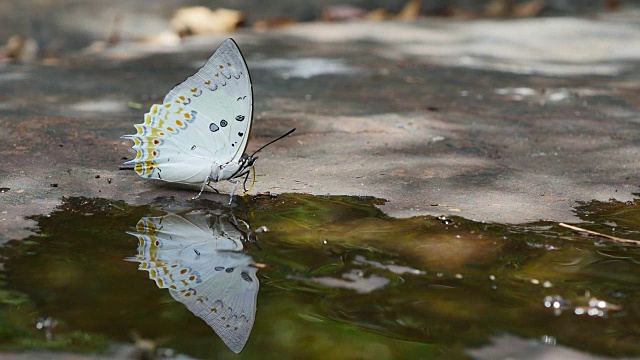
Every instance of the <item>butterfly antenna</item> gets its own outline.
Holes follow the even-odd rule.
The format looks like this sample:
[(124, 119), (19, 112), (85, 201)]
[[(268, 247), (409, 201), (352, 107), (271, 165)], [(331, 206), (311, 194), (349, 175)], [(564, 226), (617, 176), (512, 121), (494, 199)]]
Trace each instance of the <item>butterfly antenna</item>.
[(250, 157), (252, 157), (257, 153), (266, 147), (270, 145), (275, 142), (280, 140), (294, 132), (297, 129), (295, 128), (292, 129), (286, 133), (275, 139), (266, 144), (254, 152)]

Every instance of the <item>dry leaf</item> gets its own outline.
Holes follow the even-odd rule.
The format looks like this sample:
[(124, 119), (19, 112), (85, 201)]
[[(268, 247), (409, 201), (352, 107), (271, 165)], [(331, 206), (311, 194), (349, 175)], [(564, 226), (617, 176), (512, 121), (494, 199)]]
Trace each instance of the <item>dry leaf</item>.
[(259, 32), (264, 32), (270, 29), (283, 27), (291, 25), (297, 23), (294, 19), (283, 17), (275, 17), (277, 18), (258, 19), (253, 25), (254, 31)]
[(244, 13), (235, 10), (220, 8), (213, 11), (205, 6), (198, 6), (179, 9), (174, 15), (170, 22), (172, 29), (182, 37), (191, 35), (215, 33), (224, 33), (233, 31), (244, 21), (245, 17)]
[(422, 0), (408, 0), (400, 12), (397, 16), (398, 19), (404, 21), (414, 21), (420, 16), (421, 12), (422, 4)]
[(546, 2), (543, 0), (533, 0), (513, 6), (513, 12), (513, 16), (521, 18), (525, 18), (534, 17), (538, 16), (542, 10), (546, 7)]
[(511, 15), (513, 10), (513, 0), (491, 0), (485, 7), (485, 16), (490, 17), (507, 17)]
[(605, 7), (610, 11), (614, 11), (618, 10), (621, 5), (621, 0), (606, 0), (605, 3)]
[(12, 35), (9, 39), (6, 45), (7, 56), (15, 62), (22, 63), (31, 63), (37, 60), (38, 56), (39, 48), (37, 41), (31, 37), (27, 37), (20, 35)]
[(382, 21), (391, 18), (392, 16), (388, 11), (382, 8), (378, 8), (369, 12), (364, 15), (364, 18), (370, 21)]
[(342, 21), (355, 19), (362, 18), (367, 12), (362, 8), (346, 4), (341, 4), (337, 5), (329, 6), (322, 10), (322, 14), (321, 19), (324, 21)]

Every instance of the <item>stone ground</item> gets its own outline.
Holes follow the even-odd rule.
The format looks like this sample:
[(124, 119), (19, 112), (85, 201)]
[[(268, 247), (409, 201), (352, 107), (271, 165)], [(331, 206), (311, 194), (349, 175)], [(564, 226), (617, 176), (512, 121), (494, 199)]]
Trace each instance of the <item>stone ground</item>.
[[(578, 221), (571, 209), (579, 201), (618, 199), (625, 202), (638, 193), (640, 161), (640, 36), (640, 11), (633, 9), (586, 18), (568, 17), (469, 21), (427, 18), (410, 23), (393, 22), (302, 23), (261, 33), (245, 30), (228, 34), (239, 43), (251, 70), (255, 95), (255, 116), (249, 151), (296, 126), (296, 133), (262, 151), (257, 166), (258, 180), (253, 192), (365, 195), (388, 200), (381, 208), (391, 216), (452, 215), (491, 222), (518, 223), (544, 219), (569, 222)], [(64, 196), (104, 197), (141, 205), (160, 195), (194, 196), (193, 190), (157, 181), (146, 181), (131, 172), (117, 171), (123, 157), (132, 158), (131, 143), (118, 137), (130, 133), (153, 103), (158, 103), (172, 87), (196, 71), (226, 36), (187, 37), (182, 43), (137, 41), (132, 37), (104, 50), (65, 51), (60, 59), (41, 65), (0, 65), (0, 188), (10, 189), (0, 193), (0, 241), (26, 236), (32, 223), (24, 217), (50, 212)], [(156, 32), (163, 20), (158, 17), (149, 30)], [(139, 109), (127, 103), (142, 103)]]

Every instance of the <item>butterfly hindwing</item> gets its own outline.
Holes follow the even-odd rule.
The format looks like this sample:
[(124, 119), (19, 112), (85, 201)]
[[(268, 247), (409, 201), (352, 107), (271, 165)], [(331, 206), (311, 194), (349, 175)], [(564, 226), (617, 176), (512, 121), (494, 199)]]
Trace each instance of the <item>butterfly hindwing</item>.
[(201, 318), (214, 330), (231, 350), (237, 353), (241, 351), (247, 341), (254, 323), (259, 283), (256, 275), (257, 269), (249, 265), (254, 262), (251, 257), (240, 253), (226, 252), (220, 252), (214, 261), (216, 265), (210, 268), (214, 271), (207, 274), (201, 274), (203, 281), (188, 289), (180, 291), (170, 290), (173, 297), (184, 304), (192, 313)]
[(145, 114), (143, 123), (135, 126), (138, 133), (122, 137), (133, 140), (136, 158), (126, 163), (133, 165), (135, 170), (140, 176), (182, 183), (195, 184), (204, 182), (212, 171), (212, 166), (237, 161), (242, 157), (246, 148), (252, 121), (253, 99), (250, 75), (244, 59), (236, 43), (231, 39), (227, 39), (219, 47), (199, 71), (174, 87), (166, 96), (162, 105), (153, 105), (149, 112)]

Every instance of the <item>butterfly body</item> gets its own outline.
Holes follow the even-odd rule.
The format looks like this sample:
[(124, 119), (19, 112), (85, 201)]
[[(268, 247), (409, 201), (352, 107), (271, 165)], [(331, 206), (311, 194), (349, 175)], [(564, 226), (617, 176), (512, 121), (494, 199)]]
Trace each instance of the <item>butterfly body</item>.
[(231, 39), (227, 39), (219, 47), (199, 71), (180, 84), (176, 85), (165, 97), (162, 104), (153, 105), (148, 113), (144, 114), (144, 122), (136, 125), (136, 134), (122, 136), (135, 142), (132, 148), (136, 151), (136, 157), (123, 165), (131, 165), (138, 175), (145, 178), (188, 184), (202, 184), (202, 188), (212, 182), (233, 179), (248, 175), (257, 158), (245, 153), (252, 124), (253, 100), (251, 80), (246, 63), (236, 43)]

